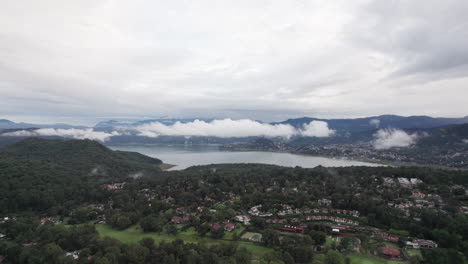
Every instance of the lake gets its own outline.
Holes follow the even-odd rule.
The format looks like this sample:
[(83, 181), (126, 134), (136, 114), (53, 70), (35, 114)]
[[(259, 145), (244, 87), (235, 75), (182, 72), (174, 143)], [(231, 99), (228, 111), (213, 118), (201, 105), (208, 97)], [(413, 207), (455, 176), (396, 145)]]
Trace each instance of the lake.
[(124, 146), (108, 146), (112, 149), (117, 150), (138, 152), (142, 154), (160, 159), (165, 163), (177, 165), (170, 170), (181, 170), (196, 165), (203, 165), (227, 163), (257, 163), (277, 165), (291, 167), (299, 166), (305, 168), (312, 168), (320, 165), (328, 167), (357, 166), (384, 166), (379, 164), (363, 162), (339, 158), (330, 158), (296, 154), (258, 151), (233, 151), (219, 150), (218, 145), (126, 145)]

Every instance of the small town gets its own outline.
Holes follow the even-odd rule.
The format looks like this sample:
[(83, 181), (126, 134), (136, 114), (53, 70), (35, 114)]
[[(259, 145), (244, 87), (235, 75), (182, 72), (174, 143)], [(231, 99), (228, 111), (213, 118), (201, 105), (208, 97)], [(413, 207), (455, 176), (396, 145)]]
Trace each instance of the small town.
[[(44, 226), (78, 226), (92, 224), (99, 234), (125, 240), (135, 236), (142, 239), (147, 236), (158, 240), (173, 241), (178, 239), (208, 243), (218, 241), (245, 246), (253, 251), (253, 259), (257, 261), (267, 261), (278, 249), (287, 248), (289, 243), (302, 246), (305, 251), (291, 256), (296, 263), (307, 263), (313, 259), (327, 258), (331, 255), (351, 261), (366, 259), (379, 263), (394, 261), (401, 263), (417, 263), (431, 250), (448, 246), (437, 234), (426, 236), (422, 233), (411, 235), (414, 230), (404, 229), (396, 225), (383, 223), (387, 221), (404, 223), (411, 226), (426, 225), (427, 217), (435, 215), (446, 217), (455, 214), (466, 217), (468, 213), (466, 204), (453, 200), (459, 197), (468, 195), (466, 188), (461, 184), (444, 185), (434, 185), (424, 182), (432, 179), (399, 177), (349, 176), (356, 180), (345, 188), (330, 180), (323, 182), (314, 180), (317, 176), (285, 182), (282, 176), (268, 178), (266, 185), (257, 185), (257, 180), (223, 190), (223, 182), (229, 179), (221, 177), (230, 170), (210, 168), (202, 171), (201, 177), (187, 181), (172, 179), (173, 183), (169, 185), (156, 185), (141, 180), (107, 183), (100, 186), (101, 190), (107, 192), (108, 201), (82, 205), (61, 216), (45, 216), (38, 219), (38, 224)], [(8, 229), (11, 224), (19, 221), (20, 216), (9, 215), (1, 217), (0, 230)], [(83, 259), (82, 250), (65, 251), (67, 257), (76, 260)], [(338, 187), (349, 193), (345, 195), (324, 195), (330, 190)], [(133, 197), (132, 207), (139, 208), (139, 213), (127, 205), (127, 199), (122, 200), (123, 195)], [(38, 243), (33, 239), (20, 241), (25, 248), (33, 246)], [(262, 173), (275, 174), (275, 169), (267, 169), (253, 178), (260, 179)], [(9, 238), (6, 231), (0, 238), (6, 242)], [(256, 169), (242, 169), (247, 175)], [(94, 256), (87, 253), (86, 259), (91, 262)], [(280, 258), (289, 258), (286, 250)], [(189, 189), (198, 195), (188, 194)], [(277, 201), (275, 197), (284, 197)]]

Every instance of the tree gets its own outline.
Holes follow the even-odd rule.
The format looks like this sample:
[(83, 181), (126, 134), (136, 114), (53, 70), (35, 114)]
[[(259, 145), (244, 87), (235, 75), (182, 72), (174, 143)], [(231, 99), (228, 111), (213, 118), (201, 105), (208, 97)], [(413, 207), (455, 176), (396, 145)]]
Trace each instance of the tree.
[(165, 230), (168, 234), (173, 235), (175, 236), (178, 232), (178, 231), (177, 227), (173, 224), (171, 223), (169, 223), (165, 225)]
[(324, 232), (316, 231), (311, 231), (309, 234), (313, 241), (314, 241), (315, 245), (321, 245), (325, 244), (326, 240), (326, 234)]
[(140, 221), (140, 225), (142, 228), (144, 232), (160, 232), (163, 230), (164, 222), (160, 217), (148, 216), (143, 218)]
[(141, 245), (151, 250), (152, 249), (155, 247), (155, 243), (154, 239), (149, 237), (146, 237), (142, 239), (139, 243)]
[(54, 243), (49, 243), (43, 247), (43, 255), (45, 259), (49, 263), (55, 263), (59, 264), (63, 263), (63, 260), (65, 252), (56, 244)]
[(149, 254), (149, 249), (138, 244), (133, 244), (135, 245), (129, 245), (126, 249), (125, 251), (128, 262), (129, 263), (139, 264), (140, 263), (145, 263), (146, 258)]
[(338, 252), (333, 250), (329, 250), (331, 251), (328, 251), (325, 257), (325, 263), (328, 264), (342, 264), (344, 263), (344, 259), (342, 255)]

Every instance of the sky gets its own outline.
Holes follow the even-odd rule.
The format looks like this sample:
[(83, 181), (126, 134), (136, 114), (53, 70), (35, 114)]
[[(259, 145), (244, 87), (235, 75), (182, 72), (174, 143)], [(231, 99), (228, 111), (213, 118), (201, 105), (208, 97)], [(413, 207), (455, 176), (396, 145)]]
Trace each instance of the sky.
[(65, 122), (75, 124), (89, 124), (108, 119), (140, 119), (166, 117), (230, 118), (275, 121), (304, 116), (331, 118), (359, 117), (389, 114), (461, 117), (468, 114), (468, 0), (387, 0), (383, 1), (359, 0), (292, 0), (288, 1), (242, 0), (231, 1), (217, 0), (181, 1), (141, 0), (125, 1), (79, 0), (2, 1), (0, 8), (0, 117), (19, 121), (41, 123)]

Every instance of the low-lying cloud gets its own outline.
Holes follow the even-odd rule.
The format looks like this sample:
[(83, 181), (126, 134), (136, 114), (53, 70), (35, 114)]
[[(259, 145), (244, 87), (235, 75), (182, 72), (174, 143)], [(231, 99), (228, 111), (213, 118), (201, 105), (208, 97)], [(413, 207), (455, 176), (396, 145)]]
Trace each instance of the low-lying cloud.
[(171, 125), (163, 124), (159, 122), (154, 122), (134, 127), (117, 127), (112, 133), (97, 131), (90, 129), (60, 129), (46, 128), (34, 130), (22, 130), (3, 134), (3, 136), (21, 136), (25, 137), (34, 136), (57, 136), (78, 139), (90, 139), (105, 142), (114, 136), (127, 135), (132, 135), (147, 137), (172, 136), (179, 136), (190, 137), (194, 136), (207, 137), (232, 138), (241, 137), (280, 137), (288, 139), (294, 136), (315, 137), (328, 137), (334, 135), (335, 131), (329, 128), (327, 122), (319, 121), (313, 121), (304, 125), (299, 129), (287, 124), (268, 124), (246, 119), (240, 120), (225, 119), (221, 120), (215, 120), (208, 122), (197, 120), (185, 123), (177, 122)]
[(313, 121), (309, 124), (305, 124), (302, 129), (297, 129), (288, 124), (268, 124), (246, 119), (240, 120), (224, 119), (222, 120), (215, 120), (211, 122), (196, 120), (192, 122), (184, 123), (178, 122), (172, 125), (167, 125), (157, 122), (142, 125), (134, 128), (140, 136), (154, 137), (163, 136), (208, 136), (224, 138), (235, 137), (252, 137), (257, 136), (290, 138), (293, 136), (326, 137), (333, 135), (334, 131), (328, 128), (328, 123), (321, 121)]
[(415, 144), (419, 136), (416, 134), (409, 134), (402, 130), (396, 129), (381, 129), (374, 134), (375, 139), (373, 143), (374, 148), (379, 149), (389, 149), (395, 147), (407, 147), (411, 145)]
[(24, 137), (41, 136), (55, 136), (71, 138), (78, 139), (86, 139), (95, 140), (99, 141), (104, 142), (108, 140), (113, 136), (120, 135), (119, 132), (113, 131), (115, 132), (110, 133), (95, 131), (92, 129), (64, 129), (44, 128), (34, 130), (23, 130), (12, 132), (1, 134), (4, 136), (20, 136)]
[(328, 123), (323, 121), (313, 121), (308, 124), (304, 124), (303, 126), (303, 130), (299, 131), (302, 136), (311, 137), (329, 137), (335, 134), (335, 133), (336, 132), (328, 127)]
[(377, 128), (381, 127), (380, 126), (380, 120), (378, 119), (373, 119), (371, 120), (370, 120), (369, 124), (376, 127)]

